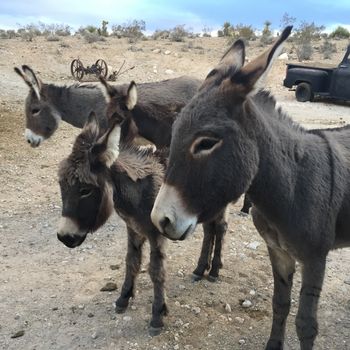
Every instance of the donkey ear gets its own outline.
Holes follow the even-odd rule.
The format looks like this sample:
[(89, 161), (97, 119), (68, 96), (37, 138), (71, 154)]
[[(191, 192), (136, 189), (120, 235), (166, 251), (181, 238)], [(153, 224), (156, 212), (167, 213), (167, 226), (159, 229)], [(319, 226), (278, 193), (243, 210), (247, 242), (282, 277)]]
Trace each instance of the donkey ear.
[(220, 64), (235, 66), (239, 69), (243, 66), (245, 59), (245, 45), (243, 40), (239, 39), (240, 40), (235, 41), (231, 46), (226, 52), (221, 59)]
[[(40, 100), (40, 91), (37, 87), (37, 83), (33, 84), (33, 81), (23, 72), (18, 67), (14, 67), (14, 71), (22, 78), (29, 87), (30, 89), (34, 91), (38, 99)], [(24, 66), (22, 67), (26, 67), (28, 66)]]
[(106, 134), (102, 136), (101, 140), (98, 145), (100, 150), (103, 150), (99, 155), (99, 161), (106, 165), (107, 167), (111, 167), (111, 166), (117, 159), (119, 155), (119, 146), (120, 142), (121, 128), (118, 123), (114, 123), (109, 129)]
[(292, 30), (292, 26), (287, 26), (283, 31), (273, 46), (254, 60), (249, 63), (241, 68), (241, 70), (234, 74), (231, 78), (232, 83), (242, 85), (245, 93), (250, 93), (254, 89), (256, 90), (263, 85), (262, 84), (274, 61), (282, 51), (283, 45), (285, 41), (289, 36)]
[(107, 81), (104, 77), (100, 76), (99, 75), (99, 79), (102, 84), (105, 88), (108, 96), (110, 98), (115, 96), (116, 95), (116, 91), (114, 87), (110, 84)]
[(22, 65), (22, 69), (27, 80), (26, 81), (29, 86), (33, 89), (38, 99), (40, 100), (40, 92), (42, 87), (42, 83), (40, 79), (38, 78), (37, 77), (33, 70), (28, 66), (26, 65)]
[(85, 124), (82, 132), (88, 132), (94, 135), (96, 135), (96, 138), (99, 134), (99, 124), (96, 115), (94, 111), (91, 111)]
[(125, 103), (128, 109), (128, 110), (132, 110), (135, 106), (137, 102), (137, 92), (136, 83), (133, 81), (131, 81), (127, 93)]

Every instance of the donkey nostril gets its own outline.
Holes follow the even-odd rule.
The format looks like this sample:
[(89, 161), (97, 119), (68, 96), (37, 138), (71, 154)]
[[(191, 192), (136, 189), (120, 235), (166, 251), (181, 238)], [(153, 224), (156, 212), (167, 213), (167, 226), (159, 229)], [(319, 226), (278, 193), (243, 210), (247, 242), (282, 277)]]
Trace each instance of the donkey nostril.
[(166, 228), (171, 222), (170, 219), (168, 217), (164, 217), (160, 222), (160, 224), (159, 222), (161, 228), (164, 233)]
[(31, 142), (28, 138), (27, 142), (30, 144)]

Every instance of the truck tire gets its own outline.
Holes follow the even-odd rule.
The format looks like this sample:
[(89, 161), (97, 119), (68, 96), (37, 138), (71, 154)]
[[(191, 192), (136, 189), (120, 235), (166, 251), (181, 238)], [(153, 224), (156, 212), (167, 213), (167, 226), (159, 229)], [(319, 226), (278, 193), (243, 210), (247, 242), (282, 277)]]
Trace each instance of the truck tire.
[(314, 97), (314, 92), (313, 94), (312, 88), (310, 84), (305, 82), (301, 82), (303, 83), (299, 83), (296, 89), (295, 95), (298, 102), (299, 101), (300, 102), (313, 101)]

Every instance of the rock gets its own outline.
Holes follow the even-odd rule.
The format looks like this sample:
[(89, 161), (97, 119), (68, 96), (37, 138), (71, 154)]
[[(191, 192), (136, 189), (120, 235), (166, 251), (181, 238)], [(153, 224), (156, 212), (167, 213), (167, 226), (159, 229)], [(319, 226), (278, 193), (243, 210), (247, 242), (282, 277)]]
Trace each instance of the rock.
[(254, 241), (250, 243), (247, 245), (247, 248), (254, 250), (256, 250), (261, 244), (261, 243), (257, 241)]
[(201, 311), (202, 310), (198, 307), (192, 307), (192, 311), (196, 314), (199, 314)]
[(288, 54), (286, 53), (284, 53), (278, 56), (278, 60), (288, 60), (289, 58)]
[(235, 317), (235, 321), (241, 324), (243, 324), (245, 320), (243, 319), (245, 318), (237, 317), (239, 316)]
[(231, 307), (230, 304), (226, 303), (225, 307), (225, 311), (228, 313), (231, 313), (232, 309), (231, 311)]
[(130, 316), (124, 316), (123, 319), (125, 322), (128, 322), (132, 320), (132, 317)]
[(252, 306), (252, 302), (249, 300), (247, 299), (243, 301), (242, 306), (244, 308), (248, 308)]
[(184, 274), (182, 270), (178, 270), (177, 275), (179, 277), (184, 277)]
[(104, 292), (105, 291), (109, 291), (107, 292), (113, 291), (117, 289), (117, 287), (116, 283), (112, 282), (107, 282), (105, 286), (100, 289), (100, 291)]
[(24, 330), (20, 330), (11, 335), (11, 338), (15, 338), (22, 337), (25, 333), (25, 331)]
[(120, 267), (120, 265), (116, 264), (114, 265), (110, 265), (110, 269), (113, 270), (118, 270)]
[(345, 279), (344, 283), (350, 285), (350, 279), (346, 280)]
[(170, 55), (171, 53), (171, 51), (169, 50), (167, 50), (165, 51), (164, 52), (165, 55)]
[(78, 304), (78, 309), (79, 309), (83, 310), (85, 307), (85, 305), (84, 304), (80, 304), (79, 306)]
[(88, 317), (90, 318), (94, 317), (94, 314), (90, 312), (89, 314), (88, 312)]
[(91, 336), (92, 339), (97, 339), (98, 337), (98, 335), (95, 331)]
[(255, 296), (256, 295), (256, 291), (254, 290), (250, 290), (249, 294), (252, 296)]
[(174, 71), (170, 69), (166, 69), (168, 70), (165, 70), (165, 73), (169, 75), (175, 74), (174, 73)]
[(244, 345), (245, 344), (245, 340), (244, 339), (240, 339), (238, 343), (241, 345)]
[(157, 49), (152, 50), (153, 53), (159, 54), (161, 51), (159, 48)]

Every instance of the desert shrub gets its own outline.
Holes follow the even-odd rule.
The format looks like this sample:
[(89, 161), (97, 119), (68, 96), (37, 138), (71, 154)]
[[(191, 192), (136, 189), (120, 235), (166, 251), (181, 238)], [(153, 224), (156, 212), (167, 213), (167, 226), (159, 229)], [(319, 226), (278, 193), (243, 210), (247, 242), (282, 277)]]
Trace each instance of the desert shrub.
[(350, 32), (345, 28), (341, 26), (339, 26), (331, 33), (330, 33), (329, 37), (331, 38), (346, 39), (350, 37)]
[(128, 38), (129, 43), (135, 42), (140, 39), (144, 36), (143, 32), (146, 28), (146, 24), (144, 20), (134, 20), (130, 22), (125, 24), (119, 25), (113, 25), (112, 28), (112, 35), (116, 36), (119, 38)]
[(152, 35), (152, 39), (156, 40), (163, 39), (168, 39), (170, 36), (170, 31), (168, 30), (156, 30)]
[(225, 22), (223, 25), (222, 29), (218, 31), (218, 36), (221, 36), (228, 37), (228, 44), (230, 44), (235, 40), (239, 38), (243, 39), (248, 45), (249, 40), (255, 40), (256, 38), (255, 32), (251, 25), (238, 24), (235, 26), (231, 25), (230, 22)]
[(99, 35), (106, 37), (108, 36), (108, 33), (107, 26), (109, 22), (104, 20), (103, 20), (101, 24), (101, 26), (98, 30)]
[(303, 21), (298, 28), (297, 28), (293, 37), (293, 41), (295, 42), (297, 56), (299, 61), (306, 60), (310, 60), (312, 57), (313, 51), (311, 43), (312, 40), (320, 40), (322, 32), (325, 27), (323, 26), (316, 26), (314, 22), (310, 23)]
[(185, 25), (177, 25), (171, 30), (170, 31), (169, 40), (175, 42), (181, 42), (185, 41), (185, 38), (188, 37), (193, 37), (193, 33), (185, 29)]
[(81, 34), (87, 43), (94, 43), (99, 41), (103, 41), (107, 40), (103, 36), (99, 35), (97, 31), (95, 32), (85, 31), (81, 33)]
[(3, 39), (12, 39), (16, 37), (17, 35), (15, 30), (8, 30), (0, 29), (0, 38)]
[(46, 40), (51, 42), (56, 41), (60, 41), (60, 38), (56, 35), (52, 34), (48, 34), (50, 35), (46, 36)]
[(323, 43), (320, 48), (320, 52), (323, 54), (323, 58), (326, 59), (331, 59), (333, 53), (337, 52), (336, 46), (333, 42), (332, 44), (327, 38)]
[(264, 30), (263, 28), (262, 34), (260, 38), (260, 44), (264, 46), (272, 43), (273, 40), (273, 36), (270, 28), (271, 24), (271, 22), (269, 21), (265, 21), (264, 26)]

